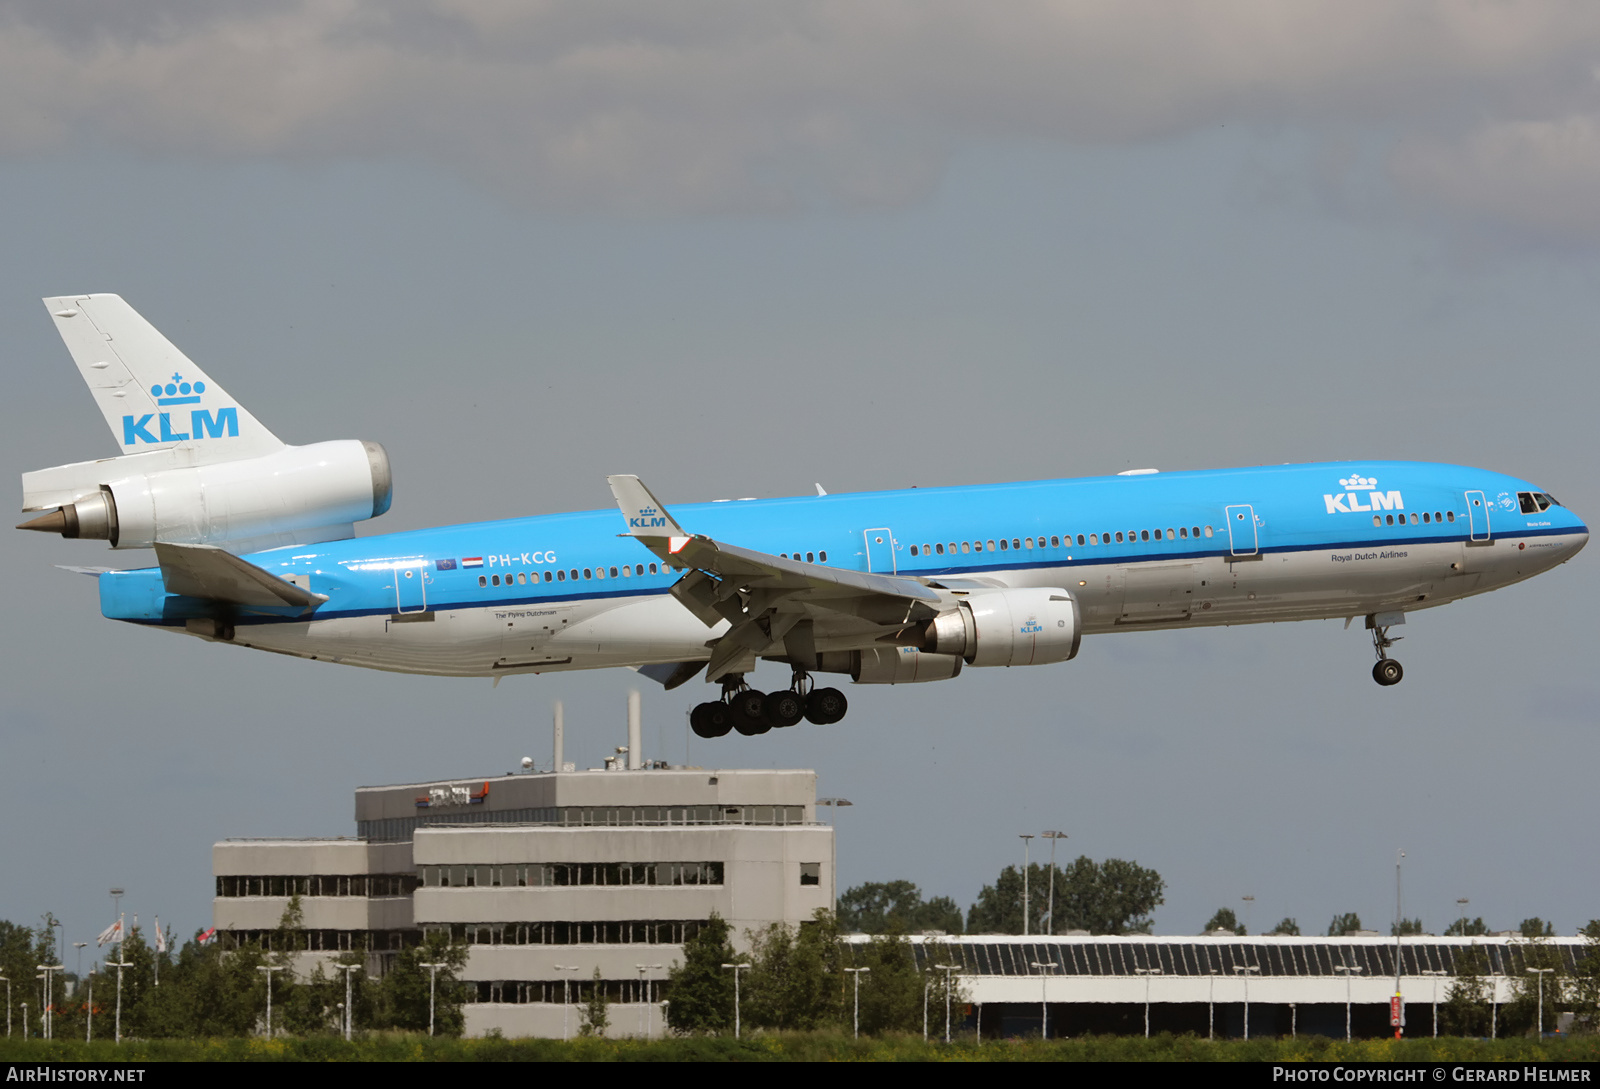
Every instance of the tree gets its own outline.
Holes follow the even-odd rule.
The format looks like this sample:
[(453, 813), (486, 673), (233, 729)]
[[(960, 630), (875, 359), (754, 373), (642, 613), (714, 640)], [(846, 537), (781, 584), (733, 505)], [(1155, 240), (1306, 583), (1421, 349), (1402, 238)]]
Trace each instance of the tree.
[(839, 899), (838, 926), (841, 931), (875, 934), (885, 933), (896, 927), (907, 933), (917, 933), (930, 930), (958, 934), (962, 932), (962, 915), (955, 902), (947, 896), (924, 900), (919, 887), (910, 881), (898, 880), (884, 883), (866, 883), (847, 890)]
[[(1543, 1004), (1542, 1023), (1545, 1031), (1553, 1031), (1557, 1025), (1564, 979), (1569, 973), (1560, 951), (1540, 935), (1516, 946), (1515, 950), (1521, 954), (1522, 971), (1512, 971), (1510, 981), (1511, 999), (1499, 1009), (1500, 1034), (1507, 1035), (1536, 1032), (1540, 1023), (1541, 999)], [(1543, 920), (1533, 919), (1524, 922), (1539, 924)], [(1533, 973), (1527, 969), (1547, 969)]]
[(1246, 928), (1239, 922), (1233, 909), (1224, 906), (1218, 910), (1206, 924), (1202, 933), (1210, 933), (1217, 930), (1226, 930), (1241, 936), (1247, 933)]
[(778, 1029), (810, 1030), (839, 1023), (844, 975), (838, 925), (831, 913), (818, 909), (813, 918), (796, 930), (778, 922), (751, 936), (751, 968), (744, 981), (744, 1015), (752, 1025)]
[(1344, 936), (1354, 933), (1363, 929), (1359, 914), (1351, 912), (1340, 915), (1336, 915), (1330, 923), (1327, 932), (1327, 936)]
[(1284, 935), (1299, 936), (1301, 931), (1296, 920), (1292, 917), (1284, 917), (1269, 933), (1273, 935)]
[(1532, 917), (1523, 920), (1519, 926), (1519, 931), (1522, 937), (1532, 939), (1554, 936), (1553, 924), (1545, 921), (1538, 917)]
[(1487, 934), (1488, 928), (1484, 921), (1480, 916), (1469, 921), (1459, 918), (1451, 923), (1444, 931), (1445, 936), (1478, 936)]
[(582, 1008), (582, 1023), (580, 1027), (580, 1036), (604, 1036), (609, 1023), (609, 1001), (599, 967), (595, 967), (588, 995)]
[[(434, 983), (435, 1031), (441, 1035), (459, 1036), (464, 1028), (464, 1016), (461, 1009), (464, 999), (464, 987), (457, 981), (467, 959), (468, 948), (465, 940), (455, 941), (441, 929), (427, 932), (422, 944), (401, 951), (395, 958), (394, 966), (380, 982), (374, 1002), (373, 1023), (375, 1027), (427, 1032), (429, 1024), (430, 983)], [(430, 981), (429, 963), (444, 964), (435, 981)]]
[(1600, 919), (1590, 921), (1579, 933), (1585, 938), (1584, 948), (1575, 966), (1572, 994), (1572, 1008), (1581, 1027), (1592, 1033), (1600, 1031)]
[(1410, 919), (1403, 919), (1397, 924), (1391, 924), (1390, 936), (1420, 935), (1424, 934), (1423, 924), (1420, 918)]
[[(857, 946), (857, 966), (869, 969), (860, 980), (860, 1027), (863, 1032), (876, 1034), (888, 1031), (912, 1031), (921, 1027), (925, 979), (917, 967), (911, 943), (903, 933), (876, 936), (862, 946)], [(855, 997), (853, 991), (844, 994), (846, 1022), (853, 1016)]]
[[(1083, 855), (1055, 871), (1054, 901), (1057, 920), (1052, 930), (1057, 933), (1080, 929), (1096, 934), (1148, 933), (1151, 925), (1150, 912), (1164, 901), (1164, 882), (1157, 872), (1120, 859), (1108, 859), (1099, 864)], [(1021, 870), (1010, 865), (1001, 872), (994, 886), (984, 886), (968, 913), (967, 926), (968, 933), (1022, 933), (1023, 885)], [(1035, 864), (1029, 867), (1029, 932), (1045, 933), (1042, 923), (1049, 899), (1049, 868)]]
[(1450, 985), (1446, 1000), (1440, 1007), (1440, 1028), (1448, 1036), (1486, 1036), (1490, 1034), (1492, 1013), (1490, 997), (1489, 964), (1483, 950), (1475, 943), (1467, 950), (1457, 952), (1455, 962), (1456, 974)]
[(667, 1024), (676, 1033), (718, 1033), (732, 1030), (734, 1015), (734, 983), (731, 971), (723, 969), (722, 964), (734, 962), (734, 952), (729, 940), (730, 928), (721, 917), (714, 913), (684, 945), (684, 962), (669, 969)]

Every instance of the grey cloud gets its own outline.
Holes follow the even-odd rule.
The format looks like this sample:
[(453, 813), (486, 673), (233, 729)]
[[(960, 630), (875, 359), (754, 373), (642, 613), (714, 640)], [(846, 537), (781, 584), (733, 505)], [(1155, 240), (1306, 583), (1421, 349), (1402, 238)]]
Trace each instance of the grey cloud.
[[(247, 5), (168, 0), (110, 5), (32, 1), (0, 4), (0, 153), (21, 154), (93, 140), (138, 150), (220, 156), (398, 156), (440, 161), (518, 201), (579, 208), (779, 213), (814, 205), (876, 206), (909, 203), (931, 190), (950, 154), (986, 140), (1125, 142), (1165, 138), (1219, 124), (1369, 126), (1398, 136), (1394, 178), (1465, 213), (1527, 222), (1530, 199), (1550, 227), (1591, 215), (1566, 195), (1588, 169), (1581, 146), (1600, 115), (1591, 68), (1600, 36), (1600, 8), (1567, 4), (1343, 3), (1016, 3), (1000, 9), (956, 2), (636, 3), (475, 0), (293, 0)], [(1486, 121), (1476, 135), (1452, 142), (1469, 115)], [(1520, 157), (1525, 175), (1514, 185), (1505, 168)]]

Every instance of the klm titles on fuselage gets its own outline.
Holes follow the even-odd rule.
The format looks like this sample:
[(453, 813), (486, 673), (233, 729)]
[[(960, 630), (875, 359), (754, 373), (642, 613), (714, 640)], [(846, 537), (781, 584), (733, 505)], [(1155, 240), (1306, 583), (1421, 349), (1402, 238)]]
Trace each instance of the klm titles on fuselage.
[[(1377, 490), (1378, 481), (1374, 478), (1366, 478), (1358, 475), (1338, 481), (1347, 490), (1342, 494), (1324, 494), (1326, 513), (1339, 513), (1368, 512), (1382, 510), (1404, 510), (1402, 492), (1395, 490), (1385, 492)], [(1361, 503), (1360, 493), (1364, 493), (1369, 502), (1366, 506)]]

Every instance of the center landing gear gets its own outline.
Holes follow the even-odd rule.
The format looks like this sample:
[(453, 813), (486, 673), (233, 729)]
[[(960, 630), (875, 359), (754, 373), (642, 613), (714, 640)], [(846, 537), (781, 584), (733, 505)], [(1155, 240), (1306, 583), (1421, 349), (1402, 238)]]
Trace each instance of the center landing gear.
[(847, 711), (848, 701), (842, 692), (833, 688), (813, 689), (810, 675), (801, 670), (795, 670), (790, 689), (766, 694), (745, 685), (743, 675), (733, 675), (723, 678), (723, 694), (720, 700), (699, 704), (691, 712), (690, 725), (696, 735), (705, 738), (721, 737), (734, 730), (745, 736), (763, 734), (774, 728), (786, 728), (798, 724), (802, 718), (814, 724), (830, 724), (840, 721)]
[(1375, 652), (1378, 659), (1372, 671), (1373, 678), (1381, 686), (1392, 686), (1399, 683), (1403, 677), (1403, 667), (1398, 661), (1387, 656), (1387, 650), (1402, 638), (1398, 636), (1391, 638), (1388, 634), (1388, 626), (1373, 626), (1371, 630)]

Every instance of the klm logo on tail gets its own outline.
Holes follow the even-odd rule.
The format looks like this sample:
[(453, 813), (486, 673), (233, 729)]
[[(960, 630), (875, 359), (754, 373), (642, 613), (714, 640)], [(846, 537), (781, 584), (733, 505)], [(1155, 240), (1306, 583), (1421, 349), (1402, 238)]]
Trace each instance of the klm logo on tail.
[[(1404, 510), (1402, 492), (1395, 490), (1385, 492), (1377, 490), (1378, 480), (1357, 475), (1339, 480), (1339, 484), (1347, 490), (1342, 494), (1324, 494), (1326, 512), (1330, 514), (1337, 513), (1367, 512), (1378, 510)], [(1365, 506), (1360, 500), (1363, 495), (1370, 501)]]
[[(124, 446), (135, 446), (140, 443), (159, 444), (206, 438), (239, 437), (238, 411), (236, 407), (225, 407), (212, 412), (198, 408), (189, 412), (189, 431), (173, 431), (171, 412), (148, 413), (139, 416), (127, 415), (122, 416)], [(204, 382), (189, 383), (179, 374), (174, 374), (171, 383), (151, 385), (150, 391), (160, 406), (199, 404), (206, 387)], [(151, 430), (153, 420), (158, 418), (157, 431)]]
[(663, 528), (667, 526), (667, 520), (665, 516), (661, 515), (657, 507), (645, 507), (639, 509), (637, 516), (633, 516), (628, 519), (630, 529), (647, 528)]

